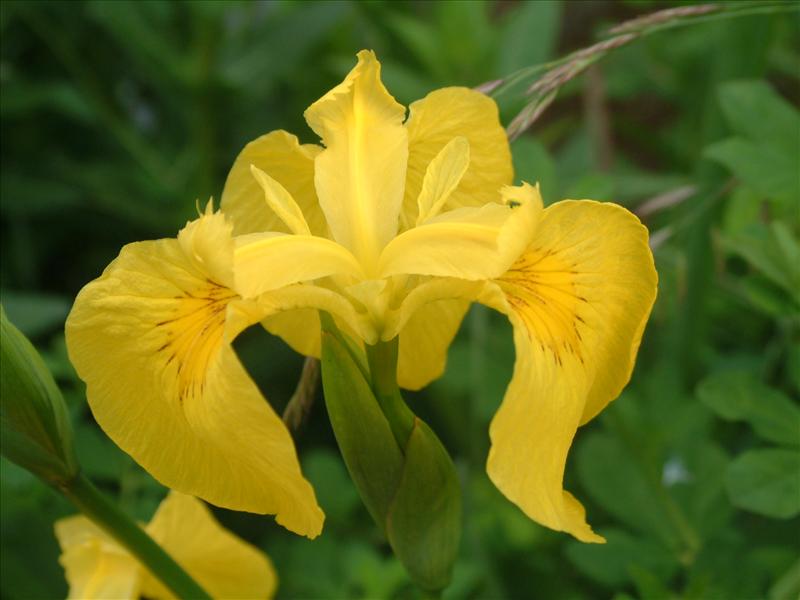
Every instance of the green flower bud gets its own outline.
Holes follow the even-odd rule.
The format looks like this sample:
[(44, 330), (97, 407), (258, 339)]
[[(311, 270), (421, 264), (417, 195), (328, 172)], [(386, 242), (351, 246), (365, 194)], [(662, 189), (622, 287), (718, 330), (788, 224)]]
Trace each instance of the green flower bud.
[(397, 340), (369, 348), (367, 361), (359, 348), (337, 330), (331, 318), (323, 316), (322, 371), (325, 402), (335, 435), (347, 467), (367, 509), (384, 532), (394, 552), (415, 582), (424, 589), (435, 591), (443, 589), (450, 581), (461, 535), (461, 491), (454, 465), (446, 450), (431, 429), (411, 412), (403, 400), (396, 383)]
[(51, 375), (38, 353), (29, 341), (7, 318), (5, 311), (0, 307), (0, 421), (2, 455), (53, 485), (59, 485), (71, 479), (79, 472), (72, 442), (72, 431), (64, 400)]

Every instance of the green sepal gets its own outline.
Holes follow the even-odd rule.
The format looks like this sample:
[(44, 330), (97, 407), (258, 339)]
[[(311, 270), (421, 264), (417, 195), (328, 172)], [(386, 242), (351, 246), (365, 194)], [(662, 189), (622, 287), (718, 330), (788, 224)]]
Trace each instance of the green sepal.
[(60, 485), (72, 479), (79, 471), (72, 441), (72, 429), (64, 400), (52, 376), (36, 350), (24, 335), (8, 320), (4, 310), (0, 306), (0, 362), (2, 366), (0, 377), (0, 424), (3, 456), (54, 485)]
[(387, 516), (403, 468), (403, 455), (393, 435), (389, 423), (381, 410), (369, 384), (350, 347), (346, 346), (329, 316), (323, 315), (322, 350), (322, 375), (325, 403), (335, 436), (346, 465), (366, 507), (383, 532)]
[(461, 533), (461, 489), (455, 467), (448, 453), (431, 429), (420, 418), (416, 418), (405, 450), (405, 459), (401, 478), (387, 518), (387, 534), (393, 550), (416, 583), (426, 590), (436, 591), (446, 588), (451, 579), (453, 566), (457, 556)]

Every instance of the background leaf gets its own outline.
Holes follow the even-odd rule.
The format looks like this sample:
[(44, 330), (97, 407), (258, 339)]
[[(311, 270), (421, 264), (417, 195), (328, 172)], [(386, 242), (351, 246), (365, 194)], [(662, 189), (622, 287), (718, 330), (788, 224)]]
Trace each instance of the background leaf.
[(717, 372), (703, 381), (698, 388), (697, 394), (701, 400), (724, 419), (747, 421), (762, 438), (773, 442), (789, 445), (800, 445), (800, 408), (782, 393), (760, 383), (757, 378), (750, 373), (741, 371)]
[(735, 505), (748, 510), (772, 517), (785, 519), (793, 517), (800, 513), (800, 451), (790, 450), (767, 449), (747, 451), (733, 461), (728, 472), (727, 487), (731, 500)]

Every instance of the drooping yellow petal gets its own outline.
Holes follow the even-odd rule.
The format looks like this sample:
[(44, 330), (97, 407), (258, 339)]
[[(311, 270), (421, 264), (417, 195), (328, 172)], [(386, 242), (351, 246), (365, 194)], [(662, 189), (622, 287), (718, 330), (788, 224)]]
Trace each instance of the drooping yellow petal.
[(140, 568), (138, 562), (104, 532), (85, 517), (81, 516), (74, 516), (58, 520), (55, 524), (55, 533), (62, 551), (59, 561), (65, 569), (66, 578), (69, 585), (68, 600), (75, 600), (136, 600), (140, 595)]
[(321, 325), (318, 310), (311, 308), (304, 308), (280, 312), (265, 319), (262, 323), (265, 329), (270, 333), (281, 338), (297, 353), (307, 356), (319, 358), (321, 349)]
[(401, 387), (414, 390), (422, 388), (442, 374), (446, 364), (447, 351), (471, 302), (477, 298), (484, 286), (484, 282), (442, 278), (435, 278), (420, 282), (415, 282), (412, 288), (402, 299), (399, 306), (387, 313), (381, 339), (388, 341), (399, 335), (398, 382)]
[(418, 391), (442, 375), (445, 369), (448, 349), (459, 328), (470, 302), (458, 299), (446, 299), (428, 303), (414, 313), (400, 333), (397, 377), (400, 387)]
[(222, 196), (221, 205), (223, 211), (233, 222), (235, 235), (271, 231), (290, 232), (283, 221), (265, 202), (263, 190), (251, 172), (251, 164), (266, 173), (283, 187), (297, 203), (314, 235), (324, 236), (327, 231), (327, 224), (318, 202), (314, 182), (314, 160), (322, 148), (311, 144), (300, 145), (296, 137), (284, 131), (273, 131), (247, 144), (235, 161), (228, 175)]
[[(226, 508), (276, 515), (277, 521), (294, 532), (313, 537), (320, 533), (323, 518), (310, 485), (302, 476), (291, 437), (282, 422), (262, 396), (229, 345), (241, 329), (262, 319), (269, 311), (265, 306), (240, 299), (236, 293), (220, 284), (220, 274), (207, 270), (202, 259), (206, 241), (186, 239), (136, 243), (126, 246), (99, 279), (87, 285), (78, 296), (66, 324), (68, 355), (87, 386), (87, 397), (94, 416), (104, 432), (163, 484)], [(217, 253), (214, 264), (221, 272), (228, 272), (233, 260), (233, 241), (221, 244), (223, 237), (212, 226), (226, 227), (223, 220), (205, 221), (187, 230), (215, 241)], [(187, 256), (185, 248), (194, 248), (197, 252)]]
[(490, 203), (481, 207), (466, 207), (447, 212), (427, 221), (422, 225), (404, 232), (389, 243), (381, 255), (379, 267), (382, 277), (399, 274), (414, 274), (477, 280), (493, 278), (502, 274), (529, 243), (536, 223), (541, 213), (542, 204), (538, 189), (526, 184), (515, 188), (507, 187), (497, 193), (505, 200), (504, 204)]
[[(161, 504), (147, 528), (147, 532), (215, 599), (265, 599), (273, 597), (277, 584), (277, 577), (271, 562), (265, 554), (222, 527), (203, 503), (195, 498), (172, 491)], [(165, 599), (175, 598), (153, 575), (143, 569), (142, 593), (147, 597)]]
[(367, 271), (374, 269), (378, 254), (383, 247), (396, 233), (402, 200), (408, 150), (406, 129), (403, 125), (405, 109), (393, 99), (380, 81), (380, 65), (371, 50), (358, 53), (358, 63), (343, 82), (309, 107), (305, 114), (308, 125), (321, 137), (326, 149), (315, 159), (315, 181), (320, 203), (329, 224), (334, 239), (347, 248), (361, 261)]
[(629, 378), (640, 339), (656, 293), (656, 275), (647, 241), (647, 232), (635, 216), (618, 206), (587, 201), (557, 203), (545, 210), (530, 247), (496, 283), (489, 283), (481, 301), (507, 314), (513, 326), (516, 355), (515, 373), (489, 431), (492, 445), (486, 470), (497, 487), (535, 521), (554, 529), (568, 532), (584, 542), (602, 541), (585, 522), (585, 510), (575, 498), (563, 489), (563, 477), (567, 454), (578, 426), (617, 396)]
[(465, 137), (456, 137), (447, 144), (431, 162), (426, 171), (421, 191), (417, 201), (419, 211), (416, 225), (420, 225), (426, 220), (436, 216), (441, 210), (462, 179), (469, 165), (469, 145)]
[(292, 233), (299, 235), (310, 235), (310, 230), (301, 210), (289, 193), (281, 184), (255, 165), (251, 165), (251, 172), (258, 182), (264, 193), (266, 202), (273, 211)]
[(453, 138), (463, 136), (469, 143), (471, 160), (470, 165), (459, 184), (449, 198), (447, 203), (453, 208), (464, 206), (478, 206), (498, 200), (496, 194), (502, 186), (512, 184), (513, 170), (510, 150), (505, 132), (500, 122), (496, 102), (484, 95), (468, 88), (450, 87), (434, 91), (424, 98), (410, 105), (410, 115), (407, 122), (409, 151), (407, 172), (401, 220), (401, 230), (409, 229), (416, 223), (418, 214), (417, 200), (423, 185), (423, 179), (430, 163)]

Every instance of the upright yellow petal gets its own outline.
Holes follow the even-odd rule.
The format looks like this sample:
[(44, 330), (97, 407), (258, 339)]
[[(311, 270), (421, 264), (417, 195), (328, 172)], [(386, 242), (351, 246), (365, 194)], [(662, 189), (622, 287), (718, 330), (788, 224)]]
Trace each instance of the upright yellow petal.
[(281, 338), (297, 353), (307, 356), (319, 358), (321, 349), (321, 325), (318, 310), (313, 308), (304, 308), (280, 312), (266, 318), (262, 323), (265, 329), (271, 334)]
[(64, 568), (69, 586), (68, 599), (81, 600), (134, 600), (139, 597), (141, 569), (137, 561), (104, 532), (84, 516), (74, 516), (58, 520), (55, 524), (55, 533), (62, 551), (59, 561)]
[[(177, 239), (128, 244), (100, 278), (87, 285), (79, 295), (65, 325), (70, 359), (87, 386), (87, 398), (97, 422), (112, 439), (163, 484), (226, 508), (276, 515), (277, 521), (293, 531), (313, 538), (321, 531), (323, 517), (309, 483), (303, 478), (290, 434), (239, 362), (230, 344), (243, 328), (264, 318), (269, 308), (242, 299), (223, 283), (233, 261), (233, 241), (217, 230), (228, 226), (215, 214), (190, 225)], [(217, 251), (212, 262), (207, 254), (212, 246)]]
[[(273, 597), (277, 586), (277, 577), (271, 562), (264, 553), (222, 527), (203, 503), (195, 498), (175, 492), (170, 492), (147, 527), (147, 532), (213, 597), (218, 599), (261, 600)], [(147, 597), (165, 599), (175, 597), (161, 583), (148, 572), (143, 570), (142, 594)]]
[(223, 211), (233, 222), (235, 235), (270, 231), (290, 232), (283, 221), (264, 201), (264, 192), (251, 172), (251, 165), (266, 173), (283, 187), (298, 204), (313, 234), (324, 236), (327, 231), (327, 224), (318, 202), (314, 182), (314, 160), (322, 148), (311, 144), (300, 145), (296, 137), (284, 131), (274, 131), (248, 143), (237, 157), (228, 175), (222, 196), (221, 205)]
[(492, 443), (487, 467), (489, 475), (501, 491), (535, 521), (554, 529), (568, 532), (584, 542), (602, 541), (585, 522), (585, 511), (578, 501), (562, 488), (567, 454), (578, 426), (616, 397), (629, 379), (641, 335), (656, 295), (656, 275), (647, 241), (647, 231), (632, 214), (618, 206), (587, 201), (557, 203), (545, 210), (531, 246), (496, 283), (489, 284), (481, 301), (507, 314), (514, 328), (516, 361), (513, 378), (489, 431)]
[(470, 150), (470, 165), (459, 184), (447, 201), (452, 208), (463, 206), (477, 206), (496, 201), (498, 190), (505, 185), (511, 185), (513, 178), (513, 170), (508, 140), (500, 121), (496, 103), (485, 95), (467, 88), (451, 87), (433, 91), (423, 99), (411, 104), (409, 118), (407, 122), (409, 151), (405, 190), (401, 218), (401, 230), (414, 227), (418, 214), (417, 200), (423, 185), (424, 177), (430, 163), (451, 140), (460, 136), (467, 140)]
[(403, 125), (405, 109), (393, 99), (380, 81), (380, 65), (371, 50), (358, 53), (358, 63), (343, 82), (309, 107), (305, 114), (308, 124), (321, 138), (326, 148), (315, 160), (315, 181), (320, 203), (329, 224), (334, 239), (347, 248), (361, 261), (367, 271), (374, 269), (379, 251), (396, 233), (402, 200), (408, 150), (406, 129)]
[(258, 182), (264, 193), (265, 201), (291, 232), (298, 235), (311, 235), (310, 229), (299, 206), (289, 193), (281, 184), (255, 165), (251, 165), (251, 172)]
[(419, 211), (416, 225), (420, 225), (426, 220), (438, 215), (462, 179), (469, 165), (469, 145), (465, 137), (456, 137), (447, 144), (431, 162), (427, 168), (422, 187), (417, 202)]
[(501, 275), (529, 243), (542, 208), (541, 198), (537, 189), (526, 184), (520, 187), (500, 189), (497, 196), (504, 198), (504, 204), (490, 203), (480, 207), (466, 207), (453, 210), (428, 220), (422, 225), (403, 232), (387, 245), (380, 257), (379, 269), (382, 277), (399, 274), (414, 274), (477, 280), (493, 278)]

